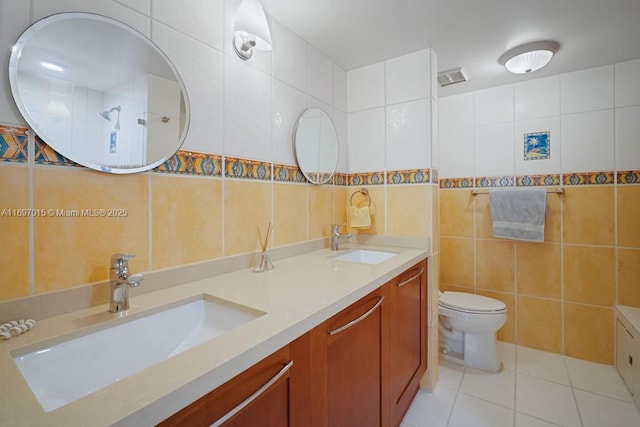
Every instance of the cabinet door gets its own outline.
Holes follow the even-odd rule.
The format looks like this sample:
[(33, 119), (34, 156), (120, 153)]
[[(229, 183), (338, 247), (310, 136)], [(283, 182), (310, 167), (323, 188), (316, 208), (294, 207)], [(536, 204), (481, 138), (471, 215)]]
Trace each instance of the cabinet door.
[(259, 426), (278, 427), (308, 425), (309, 414), (308, 393), (308, 356), (309, 345), (308, 336), (303, 336), (289, 345), (279, 350), (234, 378), (162, 422), (159, 426), (217, 426), (234, 427)]
[(633, 363), (633, 357), (632, 353), (633, 343), (633, 337), (620, 321), (621, 320), (616, 320), (616, 367), (630, 391), (633, 391), (632, 375), (631, 375)]
[(314, 374), (313, 380), (312, 425), (325, 426), (362, 426), (373, 427), (387, 425), (382, 421), (386, 416), (383, 407), (383, 380), (382, 363), (386, 350), (382, 343), (384, 325), (385, 295), (382, 287), (352, 305), (313, 330), (311, 351)]
[(420, 380), (426, 369), (427, 363), (427, 266), (426, 260), (405, 271), (389, 283), (390, 327), (390, 368), (392, 408), (394, 425), (399, 425), (410, 405), (418, 389)]

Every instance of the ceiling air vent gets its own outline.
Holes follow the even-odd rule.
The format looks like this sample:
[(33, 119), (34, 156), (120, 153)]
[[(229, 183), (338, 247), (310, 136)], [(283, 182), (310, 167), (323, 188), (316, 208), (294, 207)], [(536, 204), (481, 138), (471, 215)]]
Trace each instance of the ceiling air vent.
[(468, 80), (467, 77), (462, 68), (457, 68), (459, 69), (454, 69), (446, 71), (440, 72), (438, 73), (437, 78), (438, 82), (441, 87), (447, 86), (452, 84), (464, 82)]

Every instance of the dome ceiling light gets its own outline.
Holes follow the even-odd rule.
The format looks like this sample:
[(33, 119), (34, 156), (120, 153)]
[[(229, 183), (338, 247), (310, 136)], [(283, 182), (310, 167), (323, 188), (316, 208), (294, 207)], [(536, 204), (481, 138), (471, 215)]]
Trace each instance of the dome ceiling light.
[(499, 57), (498, 62), (504, 66), (510, 72), (516, 74), (526, 74), (537, 70), (548, 64), (552, 57), (558, 50), (560, 46), (558, 42), (552, 41), (537, 41), (518, 46), (509, 50)]

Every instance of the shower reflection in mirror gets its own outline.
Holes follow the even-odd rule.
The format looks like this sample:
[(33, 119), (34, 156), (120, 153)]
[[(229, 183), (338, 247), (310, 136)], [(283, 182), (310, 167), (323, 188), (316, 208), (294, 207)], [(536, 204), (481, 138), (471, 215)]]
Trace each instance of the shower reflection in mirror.
[[(11, 90), (19, 110), (37, 135), (59, 154), (82, 165), (106, 172), (127, 173), (151, 169), (172, 156), (186, 136), (189, 120), (189, 106), (184, 85), (174, 66), (164, 54), (150, 39), (122, 23), (106, 17), (85, 13), (74, 12), (53, 15), (38, 21), (25, 30), (12, 49), (9, 67)], [(113, 56), (113, 45), (122, 46), (117, 56)]]
[(98, 113), (106, 120), (111, 122), (111, 114), (115, 111), (117, 111), (117, 119), (116, 123), (114, 127), (114, 130), (120, 130), (120, 118), (121, 106), (119, 105), (115, 107), (114, 107), (109, 110), (103, 110)]

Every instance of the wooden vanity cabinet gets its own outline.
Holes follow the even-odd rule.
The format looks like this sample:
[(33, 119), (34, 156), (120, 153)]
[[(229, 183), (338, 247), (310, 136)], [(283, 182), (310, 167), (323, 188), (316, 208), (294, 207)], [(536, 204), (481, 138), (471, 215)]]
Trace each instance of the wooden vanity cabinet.
[(388, 285), (390, 324), (390, 334), (389, 338), (390, 360), (389, 366), (390, 372), (392, 425), (399, 425), (412, 402), (419, 387), (420, 380), (427, 368), (427, 291), (427, 262), (424, 260), (393, 279)]
[(311, 425), (324, 427), (341, 426), (399, 426), (418, 390), (420, 380), (427, 367), (427, 263), (425, 259), (399, 275), (381, 287), (339, 313), (311, 331), (312, 398)]
[(212, 425), (228, 427), (267, 426), (273, 427), (300, 426), (308, 425), (309, 413), (309, 336), (305, 335), (269, 356), (159, 424), (163, 427), (174, 426), (208, 426)]
[(160, 426), (208, 426), (218, 421), (243, 402), (250, 401), (246, 406), (235, 410), (221, 426), (252, 427), (309, 426), (326, 427), (357, 426), (376, 427), (399, 426), (418, 389), (420, 379), (427, 367), (427, 260), (425, 259), (322, 323), (304, 335), (164, 421)]
[(385, 425), (388, 414), (388, 406), (384, 404), (388, 399), (388, 382), (383, 369), (383, 363), (388, 357), (388, 346), (383, 345), (388, 335), (388, 305), (385, 285), (345, 309), (311, 331), (311, 362), (312, 372), (311, 381), (312, 389), (311, 426), (362, 426), (373, 427)]

